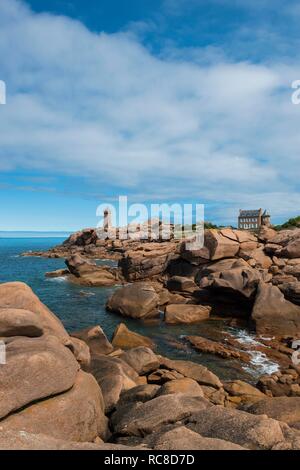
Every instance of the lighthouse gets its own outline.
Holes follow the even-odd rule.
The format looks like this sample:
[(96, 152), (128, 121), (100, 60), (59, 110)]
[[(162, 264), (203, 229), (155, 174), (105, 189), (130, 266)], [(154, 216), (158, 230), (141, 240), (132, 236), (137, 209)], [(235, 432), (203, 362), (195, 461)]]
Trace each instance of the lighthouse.
[(108, 208), (104, 210), (104, 214), (103, 227), (104, 231), (107, 232), (111, 229), (112, 225), (111, 216), (111, 212)]

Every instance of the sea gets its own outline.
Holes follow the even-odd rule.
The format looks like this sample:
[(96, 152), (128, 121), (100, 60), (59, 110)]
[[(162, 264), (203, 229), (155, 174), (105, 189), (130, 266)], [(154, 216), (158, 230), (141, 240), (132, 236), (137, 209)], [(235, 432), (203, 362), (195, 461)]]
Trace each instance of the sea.
[[(257, 340), (251, 332), (230, 326), (223, 320), (218, 319), (210, 320), (195, 325), (179, 325), (173, 326), (165, 325), (162, 318), (146, 322), (120, 317), (119, 315), (107, 312), (105, 308), (106, 301), (118, 286), (113, 287), (93, 288), (78, 286), (71, 283), (64, 277), (54, 278), (46, 278), (44, 273), (60, 269), (65, 267), (64, 259), (50, 259), (46, 258), (22, 256), (24, 252), (46, 250), (63, 242), (65, 237), (30, 236), (6, 237), (2, 235), (0, 239), (0, 283), (16, 281), (22, 281), (29, 285), (43, 303), (47, 305), (60, 319), (67, 330), (71, 333), (91, 326), (100, 325), (110, 340), (116, 327), (120, 322), (124, 322), (128, 328), (136, 332), (149, 337), (156, 343), (156, 352), (172, 359), (187, 360), (193, 361), (206, 366), (224, 380), (232, 380), (239, 379), (254, 383), (260, 375), (277, 371), (279, 366), (270, 360), (263, 354), (256, 352), (251, 352), (252, 358), (251, 363), (243, 365), (237, 360), (220, 358), (210, 354), (199, 353), (192, 348), (184, 338), (189, 335), (199, 335), (212, 340), (217, 340), (223, 331), (229, 332), (237, 338), (241, 343), (248, 344)], [(114, 266), (117, 262), (110, 260), (99, 260), (98, 263)]]

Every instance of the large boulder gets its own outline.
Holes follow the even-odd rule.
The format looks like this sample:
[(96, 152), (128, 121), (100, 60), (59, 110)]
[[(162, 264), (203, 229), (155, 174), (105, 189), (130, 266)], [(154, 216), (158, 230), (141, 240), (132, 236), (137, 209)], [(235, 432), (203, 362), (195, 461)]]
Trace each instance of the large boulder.
[(4, 336), (5, 337), (22, 336), (33, 337), (37, 337), (42, 336), (44, 331), (41, 320), (36, 314), (30, 311), (21, 309), (9, 308), (0, 308), (0, 337)]
[(208, 319), (211, 311), (211, 307), (207, 306), (186, 304), (170, 304), (166, 306), (165, 312), (164, 319), (167, 324), (187, 324), (196, 323)]
[(277, 234), (277, 232), (273, 229), (269, 227), (265, 226), (261, 226), (261, 227), (258, 234), (258, 239), (263, 242), (265, 243), (274, 238)]
[(90, 328), (77, 332), (72, 333), (72, 337), (77, 338), (85, 342), (88, 346), (90, 350), (92, 356), (101, 355), (106, 355), (111, 353), (115, 349), (112, 345), (108, 340), (104, 332), (100, 326), (97, 326)]
[(255, 266), (263, 269), (267, 269), (268, 270), (272, 265), (272, 259), (268, 256), (266, 255), (264, 251), (264, 246), (254, 249), (256, 250), (251, 250), (249, 254), (251, 257), (251, 259), (255, 261)]
[(103, 394), (105, 405), (106, 414), (107, 413), (113, 410), (118, 402), (122, 392), (130, 389), (136, 387), (136, 382), (138, 375), (133, 368), (132, 368), (125, 362), (118, 358), (106, 356), (96, 356), (92, 361), (90, 370), (100, 386)]
[(292, 230), (283, 230), (279, 232), (272, 238), (268, 242), (269, 244), (274, 245), (279, 245), (277, 252), (276, 250), (276, 255), (281, 257), (288, 258), (300, 258), (300, 228)]
[(101, 442), (101, 438), (97, 438), (97, 443), (85, 442), (75, 442), (59, 439), (42, 434), (33, 434), (20, 430), (22, 431), (5, 431), (0, 434), (0, 450), (9, 451), (31, 451), (35, 450), (42, 451), (80, 451), (125, 451), (148, 450), (145, 446), (138, 447), (140, 446), (131, 447), (118, 444), (112, 444)]
[(256, 327), (256, 331), (260, 334), (268, 334), (278, 336), (290, 335), (295, 336), (300, 332), (300, 307), (292, 303), (285, 299), (283, 294), (278, 287), (268, 284), (260, 283), (252, 313), (252, 319), (254, 320)]
[(212, 229), (205, 231), (205, 245), (209, 251), (211, 260), (218, 260), (223, 258), (227, 258), (234, 257), (239, 252), (240, 246), (234, 231), (230, 229), (225, 229), (220, 231)]
[(265, 398), (257, 402), (247, 409), (248, 412), (258, 415), (266, 415), (270, 418), (287, 423), (290, 426), (295, 426), (300, 429), (300, 397), (274, 397), (272, 398)]
[[(297, 239), (293, 240), (282, 250), (280, 254), (285, 257), (290, 258), (299, 258), (300, 256), (300, 236)], [(300, 230), (299, 233), (300, 234)]]
[(224, 389), (231, 397), (235, 397), (235, 403), (242, 405), (249, 405), (257, 402), (265, 398), (265, 396), (262, 392), (252, 385), (240, 380), (233, 381), (224, 383)]
[(91, 361), (91, 355), (89, 347), (85, 342), (77, 338), (70, 338), (70, 342), (66, 346), (71, 350), (75, 357), (77, 361), (80, 365), (83, 370), (87, 370), (89, 368)]
[(0, 285), (0, 308), (9, 308), (25, 310), (29, 311), (36, 315), (39, 319), (45, 334), (50, 334), (58, 337), (63, 343), (69, 340), (69, 336), (59, 319), (46, 307), (26, 284), (20, 282), (4, 283)]
[(168, 395), (173, 394), (182, 393), (189, 396), (197, 396), (204, 397), (204, 394), (200, 386), (195, 380), (188, 378), (181, 378), (164, 383), (158, 393), (158, 396), (163, 395)]
[(160, 362), (157, 356), (153, 352), (150, 348), (143, 347), (134, 348), (129, 350), (122, 354), (121, 359), (131, 366), (139, 375), (144, 375), (149, 373), (155, 370), (160, 366)]
[(209, 438), (203, 437), (184, 426), (179, 426), (172, 429), (156, 433), (146, 438), (144, 442), (148, 444), (156, 450), (163, 450), (167, 451), (174, 450), (182, 451), (191, 450), (217, 450), (221, 451), (228, 450), (247, 450), (242, 447), (227, 441), (219, 439)]
[(172, 276), (167, 282), (167, 287), (169, 291), (182, 292), (192, 293), (197, 287), (193, 279), (187, 277), (179, 276)]
[(187, 418), (193, 414), (212, 405), (210, 405), (207, 400), (201, 397), (192, 397), (181, 394), (174, 394), (172, 395), (166, 395), (158, 397), (144, 403), (139, 403), (121, 406), (113, 415), (111, 421), (114, 432), (120, 435), (131, 436), (143, 436), (155, 432), (164, 425), (173, 423)]
[(259, 272), (248, 265), (244, 267), (234, 266), (231, 268), (216, 273), (209, 276), (209, 282), (207, 286), (215, 293), (221, 295), (224, 300), (234, 302), (242, 301), (243, 302), (248, 302), (252, 300), (255, 295), (257, 287), (261, 279), (261, 276)]
[(126, 391), (122, 392), (118, 405), (119, 406), (125, 405), (129, 403), (140, 402), (145, 402), (151, 400), (155, 398), (161, 387), (159, 385), (151, 384), (145, 384), (143, 385), (139, 385), (133, 388)]
[(180, 374), (184, 376), (195, 380), (201, 385), (211, 386), (216, 389), (222, 388), (222, 384), (218, 377), (210, 371), (205, 367), (199, 364), (194, 363), (189, 361), (177, 360), (171, 360), (160, 356), (161, 367), (171, 370), (176, 371)]
[(173, 381), (175, 380), (184, 378), (184, 376), (175, 370), (164, 369), (163, 368), (159, 369), (158, 369), (150, 374), (147, 379), (149, 384), (157, 384), (161, 385), (168, 382), (169, 381)]
[(157, 277), (163, 273), (167, 267), (170, 260), (174, 257), (176, 249), (176, 243), (172, 242), (150, 243), (145, 242), (143, 243), (139, 242), (134, 249), (130, 249), (125, 252), (119, 263), (119, 266), (125, 279), (130, 282), (143, 280)]
[(70, 235), (70, 237), (64, 241), (63, 246), (68, 247), (78, 246), (81, 247), (93, 244), (97, 241), (97, 233), (95, 229), (96, 228), (87, 228), (82, 230), (81, 230), (74, 233)]
[(281, 284), (278, 285), (279, 288), (284, 295), (286, 299), (297, 305), (300, 305), (300, 282), (296, 281), (290, 282), (285, 282)]
[(277, 444), (285, 440), (279, 422), (264, 416), (256, 416), (249, 413), (220, 406), (213, 406), (202, 410), (194, 415), (189, 419), (190, 423), (188, 427), (201, 435), (206, 437), (222, 439), (234, 443), (252, 450), (257, 449), (270, 449)]
[(79, 366), (74, 356), (71, 351), (62, 345), (56, 337), (50, 336), (39, 338), (14, 338), (5, 340), (6, 346), (6, 364), (1, 365), (0, 370), (0, 419), (15, 411), (33, 402), (47, 398), (69, 390), (74, 384)]
[(159, 297), (154, 289), (150, 284), (144, 283), (135, 283), (137, 284), (127, 285), (117, 290), (107, 302), (107, 308), (109, 311), (118, 313), (126, 317), (129, 317), (137, 319), (142, 319), (157, 316), (158, 314)]
[(115, 285), (119, 279), (118, 272), (116, 269), (105, 266), (98, 266), (94, 261), (84, 258), (76, 253), (66, 260), (66, 264), (71, 274), (70, 280), (71, 280), (81, 285), (88, 286), (98, 287)]
[(114, 333), (112, 341), (112, 345), (116, 348), (118, 348), (126, 350), (138, 347), (146, 347), (154, 350), (154, 345), (153, 341), (149, 338), (132, 331), (127, 328), (125, 324), (121, 323), (116, 329)]
[(219, 356), (226, 359), (231, 358), (242, 360), (244, 362), (250, 362), (251, 357), (247, 352), (236, 349), (229, 345), (225, 345), (219, 342), (210, 340), (199, 336), (187, 336), (185, 340), (189, 341), (196, 350), (202, 352)]
[(78, 254), (75, 254), (68, 258), (65, 262), (67, 266), (70, 273), (77, 277), (79, 277), (87, 273), (89, 273), (93, 271), (97, 266), (96, 262), (92, 260), (85, 258)]
[(92, 375), (79, 371), (74, 386), (67, 392), (48, 399), (33, 404), (15, 414), (12, 414), (8, 417), (0, 422), (0, 435), (9, 431), (17, 431), (21, 430), (25, 433), (42, 434), (59, 439), (78, 442), (91, 442), (98, 436), (106, 439), (108, 430), (107, 425), (107, 419), (104, 414), (104, 404), (100, 388)]

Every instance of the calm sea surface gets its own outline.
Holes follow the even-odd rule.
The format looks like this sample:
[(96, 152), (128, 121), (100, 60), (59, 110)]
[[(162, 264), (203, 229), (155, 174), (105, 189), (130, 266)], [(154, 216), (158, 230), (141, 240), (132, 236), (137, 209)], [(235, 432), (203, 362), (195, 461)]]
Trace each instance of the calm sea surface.
[[(53, 259), (30, 257), (21, 257), (20, 254), (30, 250), (35, 251), (48, 249), (62, 242), (64, 239), (54, 238), (0, 238), (0, 283), (14, 281), (21, 281), (27, 283), (47, 306), (60, 318), (69, 332), (100, 324), (110, 340), (116, 326), (122, 321), (132, 330), (150, 337), (156, 342), (158, 352), (174, 359), (191, 360), (205, 365), (224, 379), (233, 379), (237, 378), (255, 381), (255, 378), (264, 373), (276, 370), (276, 365), (270, 362), (263, 357), (255, 354), (251, 365), (243, 368), (237, 361), (221, 359), (211, 355), (198, 353), (189, 347), (184, 339), (184, 335), (200, 335), (212, 339), (216, 339), (222, 330), (229, 331), (243, 341), (252, 341), (251, 335), (245, 331), (230, 328), (222, 321), (218, 320), (206, 322), (190, 326), (166, 326), (160, 320), (147, 324), (138, 321), (122, 318), (105, 310), (105, 303), (115, 288), (87, 288), (73, 285), (63, 278), (51, 279), (45, 277), (45, 273), (65, 267), (64, 259)], [(101, 262), (114, 265), (112, 261)]]

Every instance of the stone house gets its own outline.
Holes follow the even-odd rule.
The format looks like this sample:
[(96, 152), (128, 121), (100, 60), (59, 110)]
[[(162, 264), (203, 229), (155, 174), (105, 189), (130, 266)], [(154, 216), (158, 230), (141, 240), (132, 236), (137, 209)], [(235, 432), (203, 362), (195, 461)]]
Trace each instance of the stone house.
[(240, 210), (238, 220), (238, 228), (241, 229), (251, 230), (255, 230), (259, 229), (262, 225), (270, 226), (270, 216), (265, 209), (264, 212), (261, 208), (257, 210)]

